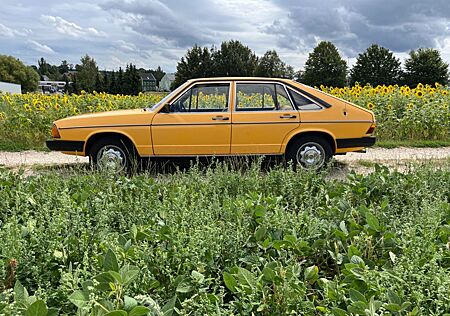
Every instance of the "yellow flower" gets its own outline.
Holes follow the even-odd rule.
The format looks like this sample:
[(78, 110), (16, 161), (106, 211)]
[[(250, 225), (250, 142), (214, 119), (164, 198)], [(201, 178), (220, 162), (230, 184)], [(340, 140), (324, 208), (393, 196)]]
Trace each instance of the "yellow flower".
[(410, 110), (414, 109), (414, 104), (413, 103), (409, 103), (407, 106), (407, 109)]
[(444, 95), (448, 95), (449, 94), (448, 90), (443, 90), (442, 93)]
[(387, 104), (386, 108), (389, 110), (392, 110), (392, 104)]
[(372, 103), (370, 101), (367, 105), (367, 108), (370, 110), (374, 109), (375, 105)]
[(422, 83), (419, 83), (416, 88), (419, 89), (423, 89), (423, 87), (424, 87)]
[(425, 95), (424, 94), (421, 90), (417, 90), (415, 94), (417, 97), (421, 98)]

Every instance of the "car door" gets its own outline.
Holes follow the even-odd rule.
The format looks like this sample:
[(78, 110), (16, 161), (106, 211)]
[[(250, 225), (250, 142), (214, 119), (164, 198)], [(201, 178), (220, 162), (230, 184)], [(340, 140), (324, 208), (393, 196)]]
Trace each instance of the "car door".
[(232, 129), (231, 154), (276, 154), (280, 153), (282, 142), (288, 133), (299, 126), (299, 113), (293, 106), (289, 96), (284, 85), (276, 82), (236, 82), (235, 105), (232, 118)]
[(230, 87), (230, 82), (211, 82), (193, 85), (178, 98), (168, 106), (164, 108), (154, 116), (151, 127), (154, 153), (156, 155), (168, 156), (179, 155), (221, 155), (230, 153), (231, 129), (231, 115), (229, 103)]

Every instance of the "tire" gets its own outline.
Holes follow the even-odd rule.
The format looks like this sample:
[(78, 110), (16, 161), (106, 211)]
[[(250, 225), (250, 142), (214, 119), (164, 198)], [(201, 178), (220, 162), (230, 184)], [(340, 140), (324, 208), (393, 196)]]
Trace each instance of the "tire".
[(89, 154), (90, 162), (95, 169), (112, 173), (130, 172), (134, 162), (136, 158), (136, 154), (133, 146), (129, 146), (125, 141), (119, 138), (109, 137), (98, 139), (91, 147)]
[(333, 155), (332, 147), (327, 140), (318, 136), (305, 136), (295, 141), (288, 149), (286, 153), (286, 160), (293, 163), (294, 167), (300, 166), (302, 169), (311, 170), (318, 170), (326, 166), (330, 160)]

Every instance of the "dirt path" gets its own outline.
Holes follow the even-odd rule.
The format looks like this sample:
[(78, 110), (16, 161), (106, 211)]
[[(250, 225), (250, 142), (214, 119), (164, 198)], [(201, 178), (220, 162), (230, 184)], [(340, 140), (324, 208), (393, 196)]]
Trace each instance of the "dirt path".
[[(407, 148), (401, 147), (392, 149), (376, 148), (369, 148), (366, 153), (349, 153), (345, 155), (335, 157), (337, 161), (346, 164), (353, 165), (364, 164), (364, 162), (383, 163), (390, 165), (394, 165), (398, 163), (406, 163), (411, 161), (432, 160), (450, 159), (450, 147), (432, 148)], [(0, 152), (0, 164), (9, 168), (16, 168), (21, 166), (26, 167), (38, 165), (58, 165), (69, 164), (88, 163), (88, 157), (71, 156), (56, 152), (21, 151), (23, 152)]]

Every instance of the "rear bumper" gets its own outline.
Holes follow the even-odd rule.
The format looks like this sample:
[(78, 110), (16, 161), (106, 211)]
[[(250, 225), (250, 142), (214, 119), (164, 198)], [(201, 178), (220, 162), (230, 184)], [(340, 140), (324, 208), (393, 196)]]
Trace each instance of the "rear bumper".
[(59, 140), (47, 140), (46, 143), (47, 146), (50, 150), (55, 151), (76, 152), (83, 152), (85, 142), (83, 141), (79, 141)]
[(365, 147), (369, 147), (374, 145), (376, 141), (376, 137), (363, 137), (361, 138), (352, 138), (340, 139), (336, 139), (337, 148), (350, 148)]

